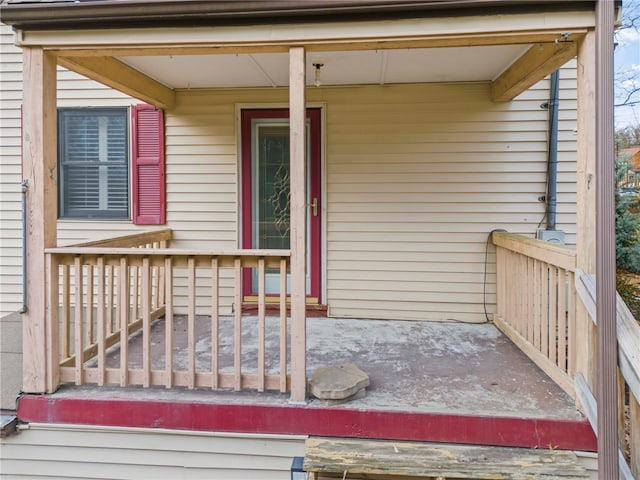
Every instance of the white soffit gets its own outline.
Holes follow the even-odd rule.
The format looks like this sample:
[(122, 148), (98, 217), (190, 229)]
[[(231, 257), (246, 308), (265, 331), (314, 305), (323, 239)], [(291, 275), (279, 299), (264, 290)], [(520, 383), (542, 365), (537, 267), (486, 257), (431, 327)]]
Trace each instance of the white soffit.
[[(314, 85), (314, 63), (322, 64), (320, 78), (323, 85), (380, 84), (438, 82), (487, 81), (493, 80), (527, 50), (531, 45), (500, 45), (490, 46), (351, 51), (323, 52), (312, 52), (307, 55), (307, 85)], [(252, 54), (188, 55), (164, 56), (140, 56), (118, 57), (122, 61), (171, 88), (187, 89), (237, 87), (272, 87), (288, 85), (288, 53), (257, 53)]]

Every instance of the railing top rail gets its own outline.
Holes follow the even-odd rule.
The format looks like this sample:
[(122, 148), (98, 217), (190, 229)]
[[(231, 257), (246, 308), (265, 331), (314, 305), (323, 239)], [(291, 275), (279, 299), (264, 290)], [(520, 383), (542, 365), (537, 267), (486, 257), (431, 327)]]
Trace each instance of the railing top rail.
[(98, 256), (102, 255), (121, 256), (158, 256), (163, 257), (170, 256), (179, 257), (200, 256), (223, 257), (290, 257), (290, 250), (258, 249), (220, 250), (200, 250), (169, 248), (138, 248), (134, 249), (128, 248), (95, 247), (83, 247), (74, 246), (70, 247), (58, 247), (45, 249), (45, 253), (67, 255), (85, 255)]
[(492, 237), (493, 244), (499, 247), (551, 264), (569, 271), (575, 271), (576, 267), (576, 252), (572, 248), (560, 245), (555, 245), (548, 242), (527, 237), (522, 235), (504, 232), (493, 232)]
[(135, 247), (149, 243), (170, 240), (172, 237), (172, 229), (163, 229), (144, 232), (139, 232), (127, 235), (116, 237), (79, 243), (70, 245), (63, 248), (92, 247), (103, 247), (120, 248)]

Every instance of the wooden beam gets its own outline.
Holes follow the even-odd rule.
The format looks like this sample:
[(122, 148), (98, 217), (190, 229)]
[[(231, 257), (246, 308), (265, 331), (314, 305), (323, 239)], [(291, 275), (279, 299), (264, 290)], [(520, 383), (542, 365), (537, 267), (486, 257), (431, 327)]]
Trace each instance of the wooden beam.
[(145, 75), (135, 69), (112, 57), (92, 57), (58, 56), (57, 61), (62, 66), (131, 96), (162, 109), (172, 109), (175, 104), (175, 93), (172, 89)]
[[(595, 34), (591, 31), (579, 43), (577, 55), (577, 191), (576, 228), (576, 267), (588, 274), (595, 274), (596, 213), (596, 156), (595, 94)], [(576, 372), (581, 372), (588, 384), (593, 387), (595, 369), (595, 329), (589, 318), (589, 314), (582, 301), (576, 304)]]
[(290, 233), (291, 265), (291, 402), (304, 402), (306, 397), (306, 187), (306, 145), (305, 50), (301, 47), (292, 47), (289, 52), (290, 72), (289, 82), (290, 106), (290, 198), (290, 216), (291, 228)]
[(563, 41), (556, 43), (539, 43), (535, 44), (498, 77), (491, 84), (491, 97), (494, 102), (501, 102), (510, 101), (549, 74), (559, 68), (576, 55), (576, 43), (572, 41)]
[[(27, 311), (23, 317), (23, 392), (41, 393), (46, 391), (46, 323), (57, 325), (58, 302), (45, 302), (52, 292), (47, 292), (45, 248), (56, 246), (57, 192), (57, 156), (56, 61), (40, 48), (24, 48), (23, 53), (24, 72), (23, 77), (23, 175), (28, 184), (26, 196), (27, 205), (26, 218), (26, 261)], [(56, 280), (58, 272), (51, 272)], [(52, 390), (58, 385), (50, 385)]]

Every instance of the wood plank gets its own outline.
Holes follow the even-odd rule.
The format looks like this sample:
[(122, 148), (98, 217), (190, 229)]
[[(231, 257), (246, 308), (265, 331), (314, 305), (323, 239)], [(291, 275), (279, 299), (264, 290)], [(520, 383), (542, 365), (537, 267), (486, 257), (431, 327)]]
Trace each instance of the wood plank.
[(558, 294), (558, 311), (557, 334), (557, 358), (556, 362), (562, 370), (568, 373), (569, 372), (567, 362), (567, 324), (568, 307), (567, 296), (567, 272), (563, 269), (559, 269)]
[(112, 57), (58, 57), (58, 63), (66, 68), (126, 94), (150, 104), (160, 109), (172, 109), (175, 105), (175, 92), (171, 89), (150, 77)]
[(218, 388), (219, 362), (219, 347), (220, 343), (219, 338), (219, 275), (220, 275), (217, 258), (212, 258), (211, 263), (211, 275), (212, 279), (211, 300), (211, 362), (212, 386), (213, 390)]
[(527, 308), (528, 316), (528, 324), (532, 326), (532, 335), (527, 338), (539, 352), (541, 349), (542, 314), (543, 291), (543, 284), (544, 278), (542, 274), (542, 270), (543, 264), (533, 259), (529, 258), (529, 263), (530, 270), (525, 278), (532, 279), (533, 285), (527, 284), (527, 292), (533, 292), (533, 298), (530, 297), (530, 301)]
[[(105, 265), (106, 272), (107, 276), (106, 281), (107, 296), (106, 303), (106, 331), (107, 335), (112, 333), (114, 330), (114, 312), (115, 308), (114, 301), (114, 289), (115, 291), (114, 272), (115, 268), (111, 265)], [(104, 261), (104, 257), (100, 257), (103, 263)]]
[(74, 261), (74, 282), (75, 286), (74, 299), (74, 345), (75, 367), (75, 385), (82, 385), (82, 374), (83, 358), (82, 356), (83, 348), (83, 267), (81, 257), (77, 256)]
[(280, 261), (280, 292), (279, 296), (280, 330), (280, 392), (285, 393), (287, 390), (287, 308), (286, 300), (287, 274), (287, 261), (283, 257)]
[(541, 369), (553, 380), (569, 395), (575, 399), (575, 394), (572, 379), (565, 372), (543, 355), (524, 337), (520, 334), (503, 319), (496, 317), (494, 320), (495, 325), (512, 341)]
[(165, 242), (172, 239), (172, 229), (162, 229), (153, 231), (139, 233), (98, 240), (76, 243), (68, 246), (74, 248), (79, 247), (88, 248), (86, 247), (121, 248), (127, 248), (143, 246), (158, 241)]
[[(578, 96), (577, 111), (577, 168), (576, 238), (576, 267), (588, 274), (595, 273), (596, 217), (596, 190), (595, 186), (597, 129), (595, 116), (596, 106), (595, 100), (596, 80), (596, 57), (595, 32), (589, 31), (579, 43), (577, 54), (577, 92)], [(576, 319), (575, 366), (575, 371), (582, 372), (589, 385), (595, 385), (594, 352), (594, 331), (582, 303), (578, 302), (576, 306)]]
[[(554, 266), (549, 266), (549, 300), (548, 317), (546, 335), (542, 338), (546, 339), (544, 345), (545, 350), (543, 352), (549, 357), (551, 361), (557, 364), (557, 343), (558, 335), (557, 328), (559, 311), (558, 310), (559, 306), (558, 297), (558, 268)], [(559, 281), (564, 283), (564, 277)]]
[(97, 362), (98, 377), (97, 382), (99, 386), (103, 386), (105, 382), (106, 356), (106, 338), (107, 334), (106, 317), (105, 313), (107, 308), (111, 309), (111, 305), (105, 304), (105, 298), (106, 284), (104, 259), (99, 256), (97, 267), (97, 294), (96, 298), (97, 320), (97, 335), (96, 340), (98, 349)]
[(494, 102), (503, 102), (510, 101), (523, 92), (563, 65), (575, 56), (577, 51), (576, 42), (572, 41), (562, 41), (560, 36), (555, 42), (535, 44), (491, 83), (491, 97)]
[[(144, 375), (143, 382), (143, 387), (149, 387), (151, 383), (151, 319), (150, 315), (151, 311), (151, 271), (148, 258), (144, 258), (142, 270), (136, 269), (135, 275), (136, 277), (141, 273), (141, 281), (142, 323), (142, 362)], [(136, 292), (135, 297), (139, 297)]]
[[(56, 92), (57, 78), (55, 58), (46, 53), (40, 48), (23, 48), (23, 65), (22, 152), (23, 178), (27, 183), (25, 222), (26, 228), (26, 304), (27, 310), (23, 315), (23, 358), (22, 391), (28, 393), (44, 393), (47, 387), (46, 342), (46, 319), (51, 317), (46, 310), (47, 295), (45, 249), (56, 245), (57, 239), (57, 147)], [(58, 307), (52, 303), (51, 308)]]
[(196, 342), (195, 324), (196, 306), (196, 273), (195, 260), (193, 257), (189, 257), (188, 262), (188, 311), (187, 340), (188, 360), (187, 369), (189, 377), (188, 388), (192, 389), (195, 388), (196, 359), (195, 358), (196, 354), (195, 350)]
[(640, 401), (637, 397), (631, 396), (629, 403), (630, 415), (630, 462), (632, 471), (636, 479), (640, 477), (640, 405)]
[(291, 202), (291, 316), (291, 402), (305, 402), (307, 388), (306, 369), (306, 273), (307, 249), (306, 236), (307, 212), (306, 181), (306, 97), (305, 75), (306, 57), (304, 47), (294, 47), (289, 50), (289, 124), (291, 188), (290, 192)]
[(567, 270), (574, 271), (576, 266), (576, 252), (569, 247), (551, 244), (547, 242), (527, 237), (522, 235), (503, 232), (494, 232), (492, 235), (492, 241), (494, 245), (502, 247), (511, 251), (519, 253), (543, 262), (548, 263), (563, 268)]
[(46, 310), (47, 314), (46, 332), (47, 370), (47, 393), (51, 393), (56, 391), (59, 385), (60, 379), (59, 365), (60, 355), (60, 330), (59, 307), (60, 302), (59, 293), (60, 278), (59, 267), (56, 256), (48, 254), (46, 256), (47, 296), (46, 300), (47, 304)]
[(568, 333), (567, 362), (567, 373), (572, 377), (576, 371), (577, 360), (576, 345), (578, 337), (577, 328), (577, 296), (575, 287), (575, 274), (572, 272), (568, 272), (568, 280), (567, 284), (569, 289), (568, 296), (568, 308), (567, 321), (568, 325), (567, 329)]
[(173, 384), (173, 349), (174, 345), (173, 326), (173, 305), (174, 301), (173, 288), (173, 269), (171, 257), (165, 257), (165, 289), (166, 293), (165, 304), (166, 309), (165, 314), (165, 361), (164, 384), (166, 388), (172, 388)]
[(235, 380), (234, 385), (234, 390), (239, 391), (242, 387), (242, 360), (241, 356), (242, 352), (242, 318), (241, 305), (242, 283), (242, 262), (240, 258), (236, 258), (234, 261), (235, 266), (234, 271), (235, 288), (234, 289), (234, 376)]
[(128, 383), (128, 340), (129, 318), (129, 280), (127, 258), (122, 256), (120, 263), (118, 279), (119, 283), (118, 305), (120, 325), (119, 331), (120, 333), (120, 386), (125, 387)]
[(93, 300), (94, 294), (93, 290), (94, 284), (93, 265), (87, 265), (86, 270), (86, 333), (85, 346), (94, 343), (94, 335), (93, 306)]
[(313, 437), (306, 440), (304, 471), (321, 473), (321, 477), (331, 473), (341, 478), (424, 478), (430, 477), (443, 478), (486, 479), (519, 479), (528, 478), (561, 480), (589, 478), (589, 474), (573, 452), (548, 449), (532, 449), (394, 441), (347, 439)]
[(266, 341), (265, 322), (266, 313), (265, 294), (265, 264), (264, 259), (260, 259), (258, 267), (258, 352), (258, 391), (263, 393), (265, 386), (265, 345)]

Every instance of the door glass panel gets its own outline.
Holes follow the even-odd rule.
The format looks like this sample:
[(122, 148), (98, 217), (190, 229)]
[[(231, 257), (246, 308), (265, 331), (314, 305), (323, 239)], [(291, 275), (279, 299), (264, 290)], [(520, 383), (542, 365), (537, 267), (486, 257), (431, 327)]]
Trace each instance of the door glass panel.
[(257, 125), (257, 150), (254, 156), (255, 161), (253, 182), (254, 198), (253, 218), (254, 248), (265, 249), (290, 249), (290, 176), (289, 153), (289, 129), (287, 125)]
[[(252, 249), (290, 249), (290, 161), (289, 124), (288, 119), (253, 119), (252, 124), (252, 242)], [(266, 294), (278, 294), (280, 289), (279, 270), (266, 269)], [(310, 291), (310, 253), (309, 236), (307, 233), (307, 265), (306, 283), (307, 295)], [(310, 149), (309, 144), (310, 124), (307, 120), (307, 192), (309, 192), (309, 167)], [(257, 269), (252, 269), (252, 291), (258, 292)], [(287, 293), (290, 293), (290, 275), (287, 275)], [(307, 218), (307, 232), (309, 231), (309, 218)]]

